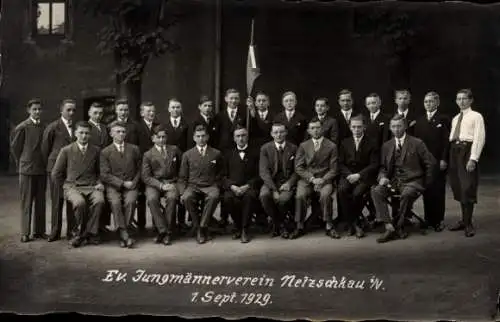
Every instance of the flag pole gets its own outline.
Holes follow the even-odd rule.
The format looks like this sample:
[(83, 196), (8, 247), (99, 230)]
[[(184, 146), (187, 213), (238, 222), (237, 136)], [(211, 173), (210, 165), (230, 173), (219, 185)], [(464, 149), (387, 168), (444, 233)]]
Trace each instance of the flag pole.
[[(251, 25), (250, 43), (250, 47), (254, 45), (254, 18), (252, 18)], [(246, 114), (246, 128), (248, 132), (250, 129), (250, 111), (247, 105)], [(247, 86), (247, 98), (251, 96), (251, 93), (253, 86), (252, 84), (252, 88), (248, 88)]]

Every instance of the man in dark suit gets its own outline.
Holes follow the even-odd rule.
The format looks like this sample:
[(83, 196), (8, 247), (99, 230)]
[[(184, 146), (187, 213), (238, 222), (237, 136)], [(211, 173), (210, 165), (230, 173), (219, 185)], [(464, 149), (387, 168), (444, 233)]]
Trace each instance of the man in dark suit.
[(329, 106), (328, 99), (324, 97), (320, 97), (315, 100), (315, 110), (316, 114), (315, 117), (320, 121), (324, 137), (328, 139), (334, 143), (338, 146), (338, 137), (339, 133), (338, 124), (336, 119), (328, 115), (330, 107)]
[(340, 159), (339, 163), (340, 171), (340, 176), (338, 192), (338, 196), (344, 212), (344, 216), (350, 227), (351, 233), (355, 233), (357, 238), (362, 238), (364, 234), (361, 221), (362, 211), (364, 207), (364, 197), (370, 191), (370, 187), (375, 183), (379, 165), (379, 148), (373, 140), (365, 134), (366, 127), (365, 118), (361, 115), (350, 118), (350, 128), (352, 133), (351, 137), (344, 139), (340, 148)]
[(411, 95), (409, 90), (405, 89), (395, 90), (395, 102), (397, 107), (395, 113), (402, 115), (406, 120), (407, 125), (408, 123), (407, 133), (413, 136), (417, 117), (415, 111), (409, 108), (411, 101)]
[[(144, 154), (142, 165), (142, 179), (146, 186), (146, 197), (148, 206), (154, 219), (153, 221), (156, 226), (158, 234), (154, 242), (170, 245), (172, 241), (175, 223), (176, 204), (178, 203), (179, 195), (179, 190), (177, 186), (178, 175), (181, 161), (182, 153), (180, 149), (173, 145), (166, 144), (168, 141), (167, 126), (160, 125), (153, 128), (153, 138), (154, 146)], [(160, 200), (163, 196), (165, 199), (165, 206), (162, 210)]]
[(120, 240), (120, 246), (123, 248), (132, 248), (135, 242), (130, 236), (130, 230), (131, 220), (135, 212), (138, 195), (138, 187), (141, 169), (141, 155), (138, 147), (124, 141), (126, 136), (126, 124), (118, 121), (115, 121), (110, 124), (110, 132), (113, 142), (102, 150), (100, 157), (100, 178), (106, 188), (106, 195), (112, 211), (116, 225), (118, 229)]
[(336, 144), (339, 145), (346, 138), (351, 136), (351, 132), (349, 126), (350, 118), (355, 116), (360, 113), (357, 109), (353, 108), (353, 102), (352, 91), (344, 89), (339, 92), (338, 97), (338, 102), (340, 109), (336, 110), (333, 115), (337, 122), (338, 128), (338, 134)]
[(99, 217), (102, 211), (104, 204), (104, 186), (99, 180), (99, 161), (100, 151), (98, 147), (88, 144), (88, 140), (90, 135), (90, 125), (86, 122), (78, 122), (75, 127), (75, 132), (76, 142), (62, 148), (53, 167), (51, 175), (54, 182), (64, 182), (63, 187), (65, 199), (72, 205), (75, 215), (75, 223), (71, 228), (75, 237), (70, 242), (71, 247), (80, 247), (85, 241), (94, 244), (99, 244), (98, 229)]
[(286, 140), (287, 132), (286, 126), (282, 123), (275, 122), (272, 126), (271, 134), (274, 140), (267, 143), (262, 146), (260, 151), (259, 166), (259, 174), (263, 184), (261, 188), (259, 198), (265, 211), (273, 220), (272, 238), (280, 235), (284, 238), (289, 238), (290, 234), (289, 226), (287, 227), (286, 216), (293, 211), (294, 201), (294, 190), (298, 177), (295, 171), (294, 162), (297, 146)]
[[(49, 181), (52, 209), (51, 222), (52, 228), (48, 241), (52, 242), (60, 239), (62, 226), (62, 212), (64, 200), (64, 196), (62, 186), (62, 182), (54, 182), (51, 173), (59, 153), (63, 147), (73, 142), (75, 138), (73, 134), (73, 119), (76, 108), (76, 104), (74, 100), (70, 99), (64, 99), (61, 105), (61, 118), (50, 123), (44, 130), (42, 142), (42, 153), (47, 163), (47, 171), (49, 175)], [(66, 201), (67, 237), (72, 240), (71, 229), (74, 225), (74, 218), (73, 209), (70, 204)]]
[(378, 148), (382, 147), (383, 143), (390, 139), (391, 134), (389, 129), (390, 117), (382, 113), (381, 108), (381, 99), (379, 95), (375, 93), (370, 93), (365, 99), (365, 104), (367, 111), (365, 116), (367, 121), (365, 134), (375, 143)]
[(248, 132), (246, 128), (239, 124), (235, 129), (234, 134), (234, 139), (236, 146), (225, 152), (224, 174), (223, 179), (224, 193), (223, 202), (228, 212), (231, 216), (235, 225), (235, 231), (233, 235), (233, 239), (241, 239), (242, 244), (250, 241), (248, 234), (248, 230), (254, 207), (258, 200), (257, 197), (260, 179), (258, 171), (259, 153), (255, 149), (248, 146)]
[(470, 89), (462, 89), (457, 92), (456, 99), (456, 103), (460, 109), (460, 113), (453, 118), (449, 140), (450, 140), (449, 177), (454, 199), (459, 202), (461, 206), (462, 218), (455, 224), (448, 228), (451, 231), (464, 231), (465, 237), (473, 237), (475, 234), (475, 229), (473, 225), (473, 215), (474, 207), (478, 200), (477, 196), (479, 181), (479, 161), (485, 144), (486, 136), (484, 119), (482, 114), (472, 109), (473, 97), (472, 93)]
[(282, 97), (282, 103), (284, 110), (276, 115), (274, 121), (285, 125), (287, 129), (287, 141), (294, 144), (296, 146), (303, 142), (306, 137), (306, 133), (307, 123), (306, 118), (300, 113), (296, 111), (297, 99), (295, 93), (290, 91), (284, 93)]
[[(209, 135), (207, 130), (203, 125), (199, 125), (195, 128), (193, 140), (197, 143), (195, 147), (187, 151), (183, 155), (179, 175), (179, 186), (181, 194), (181, 199), (192, 218), (194, 228), (197, 230), (197, 240), (199, 244), (206, 243), (208, 236), (208, 227), (210, 219), (213, 215), (219, 201), (223, 167), (223, 159), (220, 151), (208, 145)], [(201, 200), (204, 203), (202, 212), (200, 217), (198, 208), (198, 204)]]
[(116, 120), (120, 122), (125, 123), (127, 127), (126, 131), (127, 135), (125, 139), (125, 142), (135, 145), (139, 145), (139, 140), (138, 125), (135, 121), (130, 118), (130, 114), (128, 101), (125, 99), (120, 99), (115, 102), (115, 108)]
[[(166, 124), (166, 144), (176, 146), (183, 154), (187, 149), (187, 143), (188, 139), (187, 135), (188, 131), (188, 126), (187, 122), (183, 116), (182, 104), (177, 98), (171, 98), (168, 103), (169, 120)], [(177, 197), (178, 204), (177, 207), (177, 223), (180, 230), (184, 231), (188, 229), (186, 222), (186, 213), (184, 205), (181, 204)], [(180, 166), (180, 157), (178, 163)]]
[[(423, 142), (419, 139), (406, 134), (406, 119), (401, 115), (396, 115), (391, 119), (390, 128), (394, 138), (384, 143), (381, 153), (381, 164), (378, 179), (378, 185), (372, 187), (371, 193), (377, 213), (378, 218), (385, 223), (385, 233), (376, 242), (383, 243), (398, 238), (405, 239), (408, 235), (404, 228), (405, 217), (411, 210), (413, 204), (417, 199), (432, 182), (436, 161)], [(389, 215), (387, 198), (395, 194), (400, 194), (399, 212), (395, 215), (395, 228)]]
[(449, 117), (438, 110), (439, 102), (439, 95), (435, 92), (428, 92), (424, 98), (424, 106), (427, 114), (417, 120), (414, 131), (415, 136), (421, 139), (439, 163), (439, 167), (435, 168), (436, 172), (432, 184), (425, 191), (423, 196), (425, 220), (427, 225), (431, 227), (438, 232), (442, 231), (445, 228), (443, 223), (445, 212), (446, 179), (449, 154), (449, 147), (450, 121)]
[(216, 146), (217, 142), (217, 132), (218, 134), (217, 124), (215, 120), (213, 108), (213, 100), (207, 96), (202, 96), (198, 106), (199, 114), (195, 116), (191, 122), (189, 123), (187, 137), (187, 148), (190, 149), (197, 145), (195, 143), (193, 140), (195, 128), (199, 125), (204, 125), (208, 132), (209, 140), (207, 144), (212, 147)]
[(299, 177), (296, 194), (295, 219), (297, 227), (290, 237), (294, 239), (298, 238), (304, 234), (304, 222), (307, 211), (307, 203), (311, 194), (319, 194), (319, 202), (323, 219), (326, 223), (326, 235), (332, 238), (339, 238), (339, 237), (333, 226), (333, 222), (332, 195), (335, 189), (334, 184), (338, 171), (337, 167), (338, 159), (338, 153), (336, 144), (324, 137), (320, 120), (314, 117), (308, 124), (308, 133), (312, 138), (300, 144), (298, 148), (295, 160), (295, 170)]
[[(110, 138), (108, 132), (108, 128), (103, 124), (101, 122), (103, 115), (104, 107), (99, 103), (95, 102), (91, 104), (88, 112), (89, 120), (89, 124), (91, 127), (90, 134), (89, 143), (98, 146), (102, 151), (110, 142)], [(100, 232), (103, 234), (108, 232), (107, 226), (111, 225), (111, 210), (109, 205), (106, 201), (104, 208), (100, 217), (99, 228)]]
[[(33, 238), (47, 239), (46, 230), (46, 186), (47, 180), (45, 166), (45, 160), (43, 156), (41, 147), (44, 128), (40, 118), (42, 111), (41, 101), (37, 99), (33, 99), (28, 102), (27, 107), (29, 117), (18, 125), (14, 130), (11, 141), (11, 150), (14, 157), (19, 176), (21, 211), (21, 242), (28, 242), (32, 240), (30, 235), (32, 218), (34, 222), (34, 231)], [(32, 210), (34, 202), (34, 217)]]
[(274, 115), (270, 109), (270, 101), (269, 97), (266, 93), (262, 92), (258, 92), (255, 96), (255, 103), (251, 96), (247, 100), (247, 108), (249, 109), (251, 117), (250, 124), (250, 134), (251, 140), (248, 141), (250, 145), (259, 149), (263, 145), (268, 142), (272, 140), (271, 134), (271, 128)]

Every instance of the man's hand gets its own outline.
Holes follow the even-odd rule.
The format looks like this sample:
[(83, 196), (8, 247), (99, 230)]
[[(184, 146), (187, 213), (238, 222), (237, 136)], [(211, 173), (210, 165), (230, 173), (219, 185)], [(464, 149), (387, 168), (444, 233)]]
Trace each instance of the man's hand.
[(185, 194), (182, 194), (179, 199), (182, 205), (186, 205), (185, 204), (186, 199)]
[(354, 174), (349, 175), (345, 178), (349, 181), (349, 183), (353, 184), (360, 180), (360, 174), (356, 173)]
[(281, 191), (290, 191), (291, 187), (290, 187), (289, 183), (285, 183), (278, 189)]
[(162, 189), (160, 190), (167, 191), (175, 189), (175, 188), (174, 184), (170, 183), (166, 183), (162, 184)]
[(241, 195), (240, 194), (240, 189), (239, 187), (235, 185), (231, 185), (230, 188), (233, 193), (237, 196)]
[(475, 170), (476, 168), (476, 161), (472, 160), (469, 160), (467, 163), (466, 168), (467, 172), (471, 172)]
[(316, 185), (321, 186), (324, 184), (324, 179), (320, 178), (314, 178), (312, 181), (313, 185), (318, 186)]
[(390, 183), (390, 180), (387, 178), (384, 177), (379, 180), (379, 185), (384, 186)]
[(246, 101), (247, 109), (248, 107), (251, 116), (254, 117), (255, 115), (255, 107), (254, 103), (253, 98), (249, 96)]
[(315, 185), (314, 184), (313, 189), (315, 192), (320, 192), (323, 186), (324, 185)]
[(123, 184), (123, 185), (125, 188), (130, 190), (131, 189), (134, 187), (134, 183), (131, 181), (125, 181)]
[(240, 192), (241, 195), (245, 194), (248, 190), (249, 190), (250, 186), (251, 185), (245, 184), (247, 185), (244, 185), (240, 187), (239, 186)]
[(101, 183), (99, 183), (95, 185), (94, 188), (95, 190), (100, 191), (104, 191), (104, 185)]
[(447, 162), (443, 160), (441, 160), (440, 163), (440, 169), (441, 171), (446, 170), (447, 166)]

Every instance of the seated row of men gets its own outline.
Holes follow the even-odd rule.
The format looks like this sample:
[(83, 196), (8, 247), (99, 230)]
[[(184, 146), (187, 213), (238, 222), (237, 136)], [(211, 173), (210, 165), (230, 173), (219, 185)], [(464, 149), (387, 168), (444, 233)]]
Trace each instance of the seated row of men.
[[(211, 101), (203, 98), (200, 104), (200, 118), (190, 126), (195, 147), (189, 150), (176, 137), (175, 146), (168, 143), (173, 129), (181, 129), (180, 102), (174, 99), (169, 102), (170, 121), (164, 126), (154, 126), (154, 105), (143, 104), (141, 114), (152, 135), (143, 137), (147, 144), (142, 144), (133, 125), (121, 116), (128, 113), (127, 102), (117, 101), (116, 108), (118, 122), (114, 122), (110, 132), (113, 143), (106, 147), (105, 130), (101, 130), (93, 116), (100, 110), (96, 104), (89, 110), (90, 124), (80, 123), (74, 130), (77, 142), (58, 150), (45, 147), (42, 155), (35, 155), (40, 136), (39, 122), (40, 104), (29, 104), (30, 118), (17, 127), (12, 144), (14, 155), (20, 166), (23, 241), (29, 241), (31, 210), (35, 192), (45, 184), (44, 172), (23, 167), (28, 161), (43, 164), (43, 155), (48, 155), (47, 169), (50, 173), (53, 225), (51, 240), (57, 240), (60, 234), (62, 199), (57, 193), (57, 185), (64, 182), (64, 198), (72, 203), (68, 210), (75, 210), (76, 222), (67, 214), (72, 246), (80, 246), (84, 241), (97, 242), (101, 220), (95, 218), (105, 218), (104, 190), (119, 230), (122, 247), (132, 247), (134, 243), (129, 230), (136, 205), (140, 208), (139, 196), (144, 195), (150, 208), (158, 234), (156, 242), (171, 244), (176, 210), (182, 214), (182, 208), (176, 204), (176, 198), (187, 208), (197, 232), (197, 239), (201, 244), (207, 240), (207, 227), (220, 198), (224, 200), (220, 211), (224, 222), (230, 213), (237, 228), (236, 237), (248, 243), (248, 223), (258, 196), (264, 210), (273, 220), (273, 236), (297, 238), (304, 234), (304, 219), (310, 194), (318, 194), (320, 210), (328, 237), (339, 238), (332, 221), (332, 195), (338, 187), (340, 217), (348, 222), (359, 238), (364, 235), (359, 220), (364, 201), (372, 185), (378, 181), (371, 193), (378, 218), (386, 224), (386, 233), (378, 240), (382, 242), (407, 235), (400, 223), (393, 227), (386, 206), (387, 197), (394, 191), (401, 193), (400, 214), (403, 219), (416, 198), (428, 188), (424, 198), (426, 220), (437, 230), (441, 230), (444, 213), (444, 171), (448, 162), (447, 142), (462, 142), (468, 151), (461, 165), (468, 172), (477, 173), (475, 166), (483, 145), (456, 133), (449, 137), (449, 125), (435, 114), (440, 100), (435, 92), (428, 93), (424, 105), (429, 113), (427, 128), (420, 125), (421, 133), (440, 131), (439, 140), (433, 137), (425, 143), (407, 134), (409, 91), (395, 92), (399, 111), (390, 122), (390, 130), (397, 139), (387, 141), (387, 126), (380, 117), (380, 98), (375, 93), (367, 96), (366, 105), (370, 112), (370, 122), (353, 114), (351, 93), (343, 90), (339, 95), (339, 104), (352, 136), (339, 142), (337, 133), (341, 122), (327, 115), (328, 104), (325, 98), (316, 100), (315, 109), (318, 115), (308, 123), (301, 119), (294, 124), (296, 97), (290, 91), (283, 95), (283, 120), (278, 116), (269, 121), (268, 97), (261, 93), (256, 96), (255, 107), (252, 99), (246, 100), (252, 118), (250, 134), (254, 143), (263, 136), (253, 137), (256, 127), (267, 125), (273, 142), (255, 144), (247, 149), (249, 134), (242, 120), (237, 91), (229, 90), (226, 95), (227, 111), (223, 111), (217, 123), (211, 123)], [(456, 181), (454, 190), (455, 198), (468, 207), (475, 202), (473, 189), (463, 183), (463, 172)], [(63, 104), (62, 109), (64, 128), (49, 125), (43, 132), (42, 147), (66, 130), (73, 132), (64, 121), (64, 113), (74, 109), (74, 104)], [(461, 90), (457, 95), (457, 103), (462, 110), (470, 109), (473, 94)], [(473, 235), (471, 220), (472, 213), (463, 209), (463, 213), (471, 213), (452, 230), (466, 229), (466, 235)], [(35, 237), (43, 235), (41, 219), (35, 215)], [(432, 142), (439, 141), (437, 151), (440, 171), (436, 171)], [(437, 215), (425, 199), (439, 201)], [(90, 201), (91, 216), (85, 220), (85, 201)], [(290, 213), (294, 217), (292, 230), (285, 222)], [(225, 122), (232, 135), (222, 135), (221, 129)], [(211, 146), (212, 133), (217, 136), (217, 150)], [(430, 189), (432, 180), (441, 182), (438, 189)], [(365, 134), (368, 125), (381, 130)], [(86, 147), (88, 140), (97, 138), (101, 141)], [(35, 213), (42, 212), (40, 202), (36, 200)], [(305, 136), (297, 129), (305, 125), (308, 129)], [(470, 196), (460, 197), (460, 190), (467, 190)], [(167, 200), (163, 207), (158, 201), (161, 195)], [(459, 102), (459, 96), (468, 100), (463, 107)], [(36, 147), (25, 152), (24, 145)], [(466, 159), (474, 160), (473, 169)], [(302, 143), (301, 137), (311, 138)], [(409, 125), (418, 128), (412, 120)], [(202, 210), (199, 215), (200, 197)], [(400, 105), (407, 108), (401, 112)], [(456, 117), (455, 126), (460, 119)]]

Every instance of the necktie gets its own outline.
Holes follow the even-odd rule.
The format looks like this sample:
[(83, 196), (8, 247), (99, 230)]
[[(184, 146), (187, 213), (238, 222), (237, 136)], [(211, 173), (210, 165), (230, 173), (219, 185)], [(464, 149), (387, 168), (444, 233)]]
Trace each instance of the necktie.
[(398, 152), (401, 151), (402, 145), (401, 146), (401, 141), (400, 139), (396, 139), (397, 145), (397, 150)]
[(263, 121), (265, 119), (265, 115), (264, 112), (262, 112), (261, 111), (260, 116)]
[(245, 154), (245, 150), (239, 150), (239, 155), (242, 161), (244, 158)]
[(432, 117), (432, 114), (430, 113), (428, 113), (428, 121), (431, 121)]
[(290, 121), (292, 117), (292, 114), (289, 112), (286, 113), (287, 117), (287, 120)]
[(200, 151), (201, 156), (204, 156), (205, 154), (205, 149), (206, 148), (202, 147), (201, 146)]
[(178, 121), (179, 120), (175, 119), (174, 118), (173, 123), (174, 128), (177, 128), (178, 126)]
[(320, 145), (319, 141), (315, 140), (317, 141), (314, 141), (314, 151), (317, 152), (319, 150), (320, 146)]
[(375, 115), (373, 112), (371, 115), (371, 121), (373, 122), (375, 119)]
[(359, 138), (356, 138), (355, 141), (355, 148), (357, 152), (359, 149)]
[(73, 137), (72, 124), (69, 120), (68, 122), (68, 126), (67, 126), (69, 133), (70, 137)]
[(236, 112), (233, 108), (230, 113), (231, 122), (232, 121), (234, 121), (236, 113)]
[(349, 112), (345, 111), (347, 112), (344, 112), (345, 119), (348, 123), (349, 121)]
[(120, 154), (123, 154), (124, 150), (123, 145), (119, 145), (118, 148), (118, 152), (119, 150)]
[(463, 118), (463, 112), (461, 112), (458, 119), (453, 133), (452, 138), (451, 140), (454, 141), (459, 140), (460, 136), (460, 131), (461, 125)]
[(85, 155), (87, 149), (84, 145), (83, 147), (82, 145), (81, 150), (82, 155)]
[(162, 147), (161, 150), (161, 155), (164, 159), (166, 156), (166, 152), (165, 147)]

